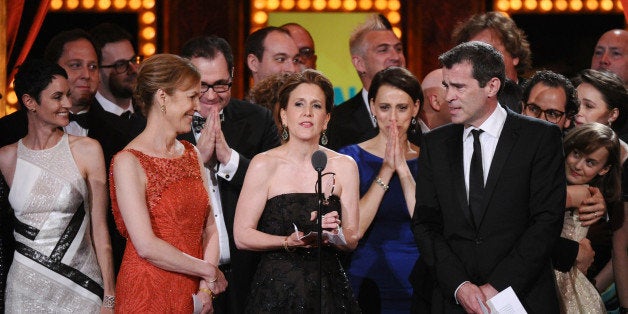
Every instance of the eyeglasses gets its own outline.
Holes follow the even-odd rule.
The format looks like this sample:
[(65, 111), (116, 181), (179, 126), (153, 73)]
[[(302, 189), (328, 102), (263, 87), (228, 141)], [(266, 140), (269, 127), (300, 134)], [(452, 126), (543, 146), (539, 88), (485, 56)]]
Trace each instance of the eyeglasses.
[(308, 47), (304, 47), (300, 49), (299, 48), (299, 52), (298, 59), (302, 64), (304, 59), (309, 59), (313, 57), (315, 53), (313, 49)]
[(542, 112), (544, 114), (545, 118), (548, 122), (556, 123), (564, 116), (565, 112), (553, 109), (542, 110), (540, 107), (535, 104), (531, 103), (532, 104), (526, 104), (525, 106), (525, 110), (531, 114), (533, 116), (537, 118), (540, 118)]
[(219, 83), (216, 83), (212, 85), (207, 84), (205, 83), (201, 83), (201, 93), (203, 94), (207, 92), (210, 88), (216, 93), (221, 93), (229, 91), (233, 83), (232, 82), (226, 83), (221, 83), (223, 82)]
[(127, 72), (129, 68), (129, 64), (133, 64), (138, 65), (143, 61), (143, 57), (138, 55), (139, 56), (135, 56), (130, 59), (126, 60), (120, 60), (110, 65), (102, 65), (99, 67), (104, 68), (114, 68), (114, 70), (117, 74), (121, 74)]

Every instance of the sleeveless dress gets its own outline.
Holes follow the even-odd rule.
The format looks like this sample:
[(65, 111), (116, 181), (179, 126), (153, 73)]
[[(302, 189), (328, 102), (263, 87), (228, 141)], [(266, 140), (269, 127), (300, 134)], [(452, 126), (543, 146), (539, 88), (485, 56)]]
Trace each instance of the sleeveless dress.
[[(595, 287), (577, 267), (574, 266), (567, 272), (554, 271), (556, 279), (559, 296), (559, 302), (561, 309), (561, 313), (573, 314), (584, 313), (607, 313), (600, 295)], [(566, 210), (561, 237), (580, 242), (587, 235), (588, 227), (583, 227), (580, 222), (577, 214)]]
[[(349, 286), (346, 275), (333, 248), (326, 246), (322, 249), (322, 299), (323, 305), (322, 312), (320, 306), (318, 276), (318, 248), (304, 249), (298, 248), (293, 252), (286, 252), (284, 249), (264, 252), (253, 280), (250, 297), (246, 309), (246, 313), (357, 313), (359, 309)], [(281, 235), (291, 235), (294, 231), (293, 223), (306, 234), (310, 231), (316, 231), (317, 225), (315, 221), (310, 221), (310, 212), (318, 209), (318, 199), (315, 193), (291, 193), (278, 195), (267, 200), (266, 205), (258, 223), (258, 230), (268, 234)], [(329, 204), (323, 207), (323, 213), (335, 210), (340, 211), (340, 200), (335, 194), (328, 198)]]
[(99, 312), (103, 293), (101, 272), (96, 257), (91, 236), (88, 187), (77, 166), (71, 153), (67, 134), (64, 134), (59, 142), (52, 148), (41, 150), (30, 150), (18, 140), (17, 157), (13, 183), (8, 197), (15, 213), (14, 235), (16, 240), (14, 258), (8, 275), (5, 308), (6, 312), (93, 313)]
[[(381, 313), (409, 313), (413, 291), (409, 278), (410, 274), (419, 255), (411, 228), (411, 219), (398, 175), (394, 174), (388, 184), (390, 188), (385, 194), (370, 227), (366, 232), (351, 255), (348, 274), (351, 285), (363, 309), (368, 308), (374, 310), (379, 306)], [(357, 162), (360, 180), (360, 198), (366, 193), (375, 180), (383, 163), (383, 159), (368, 152), (356, 144), (341, 148), (338, 152), (350, 156)], [(418, 158), (406, 161), (415, 180), (418, 170)]]
[[(147, 177), (146, 192), (146, 202), (153, 231), (155, 235), (185, 253), (197, 258), (203, 258), (202, 238), (209, 207), (209, 200), (202, 178), (196, 152), (190, 143), (182, 140), (185, 150), (182, 156), (174, 158), (163, 158), (153, 157), (136, 150), (124, 150), (133, 154), (139, 161)], [(110, 171), (110, 190), (113, 212), (116, 224), (121, 234), (128, 240), (116, 284), (116, 299), (115, 312), (120, 313), (192, 313), (193, 309), (192, 295), (197, 292), (200, 278), (164, 270), (155, 266), (139, 256), (129, 236), (118, 206), (113, 171)], [(114, 156), (110, 170), (116, 164)]]

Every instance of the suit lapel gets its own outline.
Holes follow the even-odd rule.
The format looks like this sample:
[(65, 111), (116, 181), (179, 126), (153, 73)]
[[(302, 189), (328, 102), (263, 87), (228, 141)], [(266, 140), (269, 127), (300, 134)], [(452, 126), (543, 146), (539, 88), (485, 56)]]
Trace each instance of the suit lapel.
[(196, 145), (196, 141), (193, 132), (189, 132), (180, 135), (177, 137), (181, 140), (185, 140), (193, 144), (194, 145)]
[(518, 139), (519, 122), (513, 114), (509, 111), (497, 145), (495, 153), (492, 160), (491, 165), (485, 186), (485, 191), (482, 208), (481, 221), (482, 221), (486, 212), (489, 202), (496, 187), (496, 185), (503, 169), (509, 158), (508, 158), (514, 146)]
[(235, 114), (231, 108), (232, 104), (230, 104), (223, 110), (224, 116), (224, 122), (222, 122), (222, 131), (228, 144), (232, 147), (235, 143), (239, 143), (247, 141), (243, 138), (249, 134), (245, 134), (249, 129), (247, 120), (237, 116)]
[(451, 156), (450, 163), (450, 168), (453, 184), (453, 190), (458, 203), (463, 215), (466, 217), (468, 223), (473, 227), (473, 223), (468, 208), (468, 204), (464, 172), (463, 153), (463, 148), (462, 137), (463, 127), (461, 124), (454, 133), (453, 137), (447, 138), (448, 156)]

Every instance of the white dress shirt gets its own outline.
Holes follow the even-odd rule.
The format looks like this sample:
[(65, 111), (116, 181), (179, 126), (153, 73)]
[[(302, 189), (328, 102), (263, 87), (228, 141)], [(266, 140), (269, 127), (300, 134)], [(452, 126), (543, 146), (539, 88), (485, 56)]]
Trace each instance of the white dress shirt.
[(368, 92), (366, 89), (362, 88), (361, 93), (362, 98), (365, 104), (366, 104), (366, 108), (369, 115), (370, 120), (373, 126), (376, 127), (377, 125), (372, 113), (368, 97)]
[(127, 111), (134, 113), (134, 110), (133, 106), (129, 105), (127, 109), (124, 109), (107, 99), (98, 92), (97, 92), (95, 96), (96, 99), (105, 111), (109, 112), (116, 115), (120, 116)]
[[(69, 124), (64, 127), (63, 128), (64, 132), (71, 135), (78, 136), (87, 136), (88, 134), (88, 129), (86, 129), (79, 125), (78, 122), (74, 121), (70, 121)], [(85, 114), (89, 111), (87, 110), (83, 110), (75, 114)]]
[[(482, 151), (482, 162), (484, 183), (486, 183), (492, 161), (500, 135), (507, 117), (507, 113), (505, 109), (498, 104), (496, 108), (486, 121), (478, 128), (472, 127), (465, 128), (463, 132), (463, 156), (465, 183), (466, 188), (467, 200), (469, 196), (469, 181), (470, 167), (473, 150), (473, 145), (474, 139), (471, 133), (472, 130), (477, 129), (483, 130), (479, 137)], [(454, 298), (458, 304), (457, 292), (464, 284), (470, 281), (464, 281), (458, 286), (454, 292)]]
[[(236, 151), (232, 149), (231, 156), (227, 164), (223, 164), (221, 163), (211, 168), (205, 167), (208, 179), (209, 192), (212, 209), (218, 232), (219, 239), (220, 257), (219, 264), (222, 265), (230, 263), (230, 251), (228, 234), (224, 217), (220, 195), (220, 191), (218, 183), (218, 176), (230, 182), (238, 168), (239, 162), (239, 155)], [(193, 131), (194, 137), (197, 142), (201, 134)]]

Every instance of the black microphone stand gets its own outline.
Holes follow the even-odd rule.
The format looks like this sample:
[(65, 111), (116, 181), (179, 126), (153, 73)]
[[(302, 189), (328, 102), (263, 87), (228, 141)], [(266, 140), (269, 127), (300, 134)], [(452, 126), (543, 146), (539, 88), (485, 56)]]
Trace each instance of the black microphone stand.
[(322, 313), (323, 304), (323, 300), (322, 273), (322, 246), (323, 242), (322, 239), (323, 235), (322, 230), (322, 223), (323, 217), (322, 208), (324, 197), (322, 190), (322, 173), (323, 169), (316, 169), (318, 177), (317, 180), (318, 206), (318, 234), (317, 238), (318, 254), (318, 279), (319, 289), (320, 313)]
[(313, 167), (317, 172), (316, 192), (318, 195), (317, 223), (318, 227), (317, 246), (318, 256), (318, 276), (320, 309), (319, 312), (323, 313), (323, 298), (322, 275), (322, 246), (323, 242), (322, 239), (323, 235), (322, 230), (322, 223), (323, 215), (322, 210), (323, 208), (324, 194), (322, 190), (322, 172), (325, 168), (327, 163), (327, 157), (324, 151), (318, 150), (312, 154), (312, 163)]

